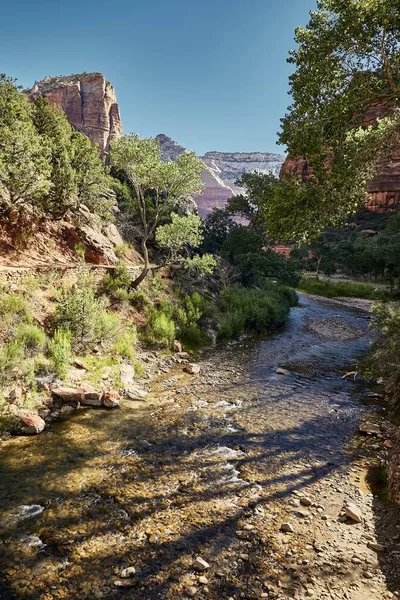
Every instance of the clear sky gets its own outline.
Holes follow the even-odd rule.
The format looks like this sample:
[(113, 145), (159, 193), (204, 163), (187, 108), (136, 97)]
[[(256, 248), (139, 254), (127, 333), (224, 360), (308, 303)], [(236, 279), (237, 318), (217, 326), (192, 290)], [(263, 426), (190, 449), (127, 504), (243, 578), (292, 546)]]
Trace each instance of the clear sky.
[(307, 24), (309, 11), (315, 8), (316, 0), (143, 0), (21, 0), (17, 2), (4, 2), (0, 27), (0, 41), (1, 71), (16, 78), (26, 88), (47, 75), (67, 75), (73, 73), (102, 71), (115, 87), (125, 132), (133, 131), (146, 138), (163, 132), (183, 145), (201, 154), (208, 150), (283, 152), (276, 144), (276, 133), (290, 99), (287, 94), (290, 66), (286, 64), (288, 50), (293, 47), (294, 27)]

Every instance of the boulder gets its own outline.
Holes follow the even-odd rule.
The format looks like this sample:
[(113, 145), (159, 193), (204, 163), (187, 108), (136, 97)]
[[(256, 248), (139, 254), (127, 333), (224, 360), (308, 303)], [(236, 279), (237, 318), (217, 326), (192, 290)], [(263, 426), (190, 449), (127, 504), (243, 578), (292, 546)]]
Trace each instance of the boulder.
[(120, 405), (120, 400), (118, 392), (115, 390), (110, 389), (110, 390), (105, 391), (103, 397), (103, 405), (107, 408), (118, 408)]
[(361, 424), (360, 423), (359, 429), (360, 433), (366, 434), (369, 435), (376, 435), (380, 434), (380, 429), (379, 425), (374, 423), (369, 422), (365, 422)]
[(173, 345), (173, 351), (176, 353), (181, 353), (183, 350), (182, 344), (178, 340), (174, 340)]
[(192, 375), (199, 374), (201, 369), (200, 368), (199, 364), (189, 363), (183, 368), (184, 372), (185, 372)]
[(103, 406), (103, 391), (97, 391), (94, 387), (89, 384), (85, 384), (82, 388), (84, 394), (84, 398), (81, 402), (82, 405), (87, 406)]
[(121, 246), (125, 243), (122, 237), (115, 224), (111, 223), (110, 222), (103, 230), (103, 231), (105, 235), (111, 243), (115, 246)]
[(132, 365), (128, 364), (124, 364), (121, 366), (120, 373), (120, 379), (123, 386), (125, 387), (129, 386), (132, 382), (135, 376), (135, 369)]
[(148, 392), (142, 388), (138, 386), (133, 386), (135, 387), (130, 387), (125, 391), (126, 395), (126, 397), (130, 400), (144, 400), (145, 398), (148, 394)]
[(360, 509), (353, 503), (349, 503), (344, 507), (344, 511), (347, 517), (353, 521), (357, 523), (360, 523), (362, 519), (362, 514)]
[(79, 388), (63, 387), (52, 388), (52, 396), (58, 398), (67, 403), (73, 402), (76, 403), (82, 403), (85, 398), (83, 389)]
[(32, 435), (39, 434), (44, 430), (45, 426), (45, 421), (37, 414), (30, 414), (28, 415), (24, 415), (20, 416), (21, 430), (22, 434)]
[(70, 224), (65, 223), (63, 230), (63, 235), (69, 247), (74, 250), (78, 245), (82, 245), (85, 249), (85, 262), (93, 264), (98, 264), (113, 265), (117, 263), (118, 259), (114, 251), (114, 247), (107, 237), (98, 230), (88, 225), (75, 227)]

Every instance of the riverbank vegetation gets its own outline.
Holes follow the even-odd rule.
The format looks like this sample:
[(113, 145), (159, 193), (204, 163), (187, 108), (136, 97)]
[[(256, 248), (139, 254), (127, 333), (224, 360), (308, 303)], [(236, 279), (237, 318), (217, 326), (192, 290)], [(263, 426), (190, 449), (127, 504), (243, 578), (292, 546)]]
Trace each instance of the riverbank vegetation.
[(298, 289), (307, 293), (321, 296), (329, 298), (345, 297), (352, 298), (359, 298), (373, 300), (381, 300), (388, 296), (383, 290), (377, 289), (372, 285), (360, 283), (322, 279), (315, 277), (303, 277), (298, 284)]

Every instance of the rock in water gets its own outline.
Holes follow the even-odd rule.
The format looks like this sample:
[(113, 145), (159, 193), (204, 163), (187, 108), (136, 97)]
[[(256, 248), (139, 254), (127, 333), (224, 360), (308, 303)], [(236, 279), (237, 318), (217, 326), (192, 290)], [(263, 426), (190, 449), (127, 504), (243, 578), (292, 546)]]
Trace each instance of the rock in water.
[(62, 387), (52, 388), (52, 395), (60, 399), (64, 402), (70, 402), (81, 403), (84, 399), (84, 391), (79, 388)]
[(35, 414), (28, 415), (24, 415), (20, 416), (21, 430), (23, 434), (32, 435), (39, 434), (44, 430), (45, 426), (45, 422), (39, 415)]
[(120, 401), (118, 392), (115, 390), (108, 390), (104, 393), (103, 400), (103, 405), (107, 408), (118, 408), (120, 405)]
[(344, 507), (344, 509), (346, 516), (356, 523), (360, 523), (362, 519), (362, 514), (360, 509), (353, 503), (349, 503), (348, 505)]

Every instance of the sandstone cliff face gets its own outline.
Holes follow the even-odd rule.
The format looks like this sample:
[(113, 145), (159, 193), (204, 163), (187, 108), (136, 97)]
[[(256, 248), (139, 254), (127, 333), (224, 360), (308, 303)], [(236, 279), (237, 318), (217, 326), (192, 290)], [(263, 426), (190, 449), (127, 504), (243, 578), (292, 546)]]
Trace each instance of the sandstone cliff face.
[[(198, 208), (199, 215), (204, 218), (215, 208), (224, 208), (228, 200), (234, 195), (242, 192), (242, 189), (235, 186), (235, 181), (245, 172), (256, 170), (266, 173), (271, 172), (278, 176), (284, 157), (278, 154), (260, 153), (234, 153), (208, 152), (200, 159), (205, 163), (205, 168), (202, 174), (204, 189), (203, 193), (194, 198)], [(163, 133), (155, 137), (159, 141), (164, 159), (175, 160), (185, 149)]]
[[(400, 147), (393, 150), (390, 160), (380, 160), (378, 164), (378, 170), (376, 175), (367, 185), (367, 189), (370, 199), (367, 205), (368, 209), (375, 212), (384, 212), (400, 205)], [(280, 173), (281, 179), (287, 174), (305, 181), (312, 175), (312, 169), (307, 159), (298, 157), (294, 158), (288, 156), (282, 166)], [(381, 103), (375, 102), (367, 110), (365, 114), (364, 125), (369, 126), (373, 124), (378, 118), (383, 118), (389, 116), (393, 110), (393, 104), (386, 102)]]
[(97, 144), (101, 153), (108, 152), (110, 140), (123, 134), (119, 110), (114, 89), (101, 73), (92, 73), (59, 77), (47, 77), (33, 86), (30, 90), (26, 90), (29, 101), (33, 102), (38, 96), (44, 96), (49, 100), (50, 104), (58, 106), (65, 112), (69, 122), (77, 130), (88, 136), (93, 144)]
[[(205, 165), (205, 168), (201, 176), (204, 186), (204, 190), (202, 194), (195, 196), (194, 200), (197, 206), (198, 213), (201, 217), (205, 217), (215, 208), (223, 208), (226, 204), (227, 200), (234, 195), (233, 190), (224, 183), (217, 173), (216, 170)], [(164, 134), (160, 134), (156, 138), (160, 145), (162, 154), (164, 160), (175, 160), (181, 154), (186, 151), (186, 149)]]
[(239, 193), (243, 190), (235, 185), (236, 180), (244, 173), (256, 170), (265, 173), (271, 173), (278, 177), (285, 157), (279, 154), (265, 153), (258, 152), (252, 153), (236, 153), (214, 152), (207, 152), (202, 159), (210, 168), (214, 170), (226, 185), (235, 191), (235, 193)]

